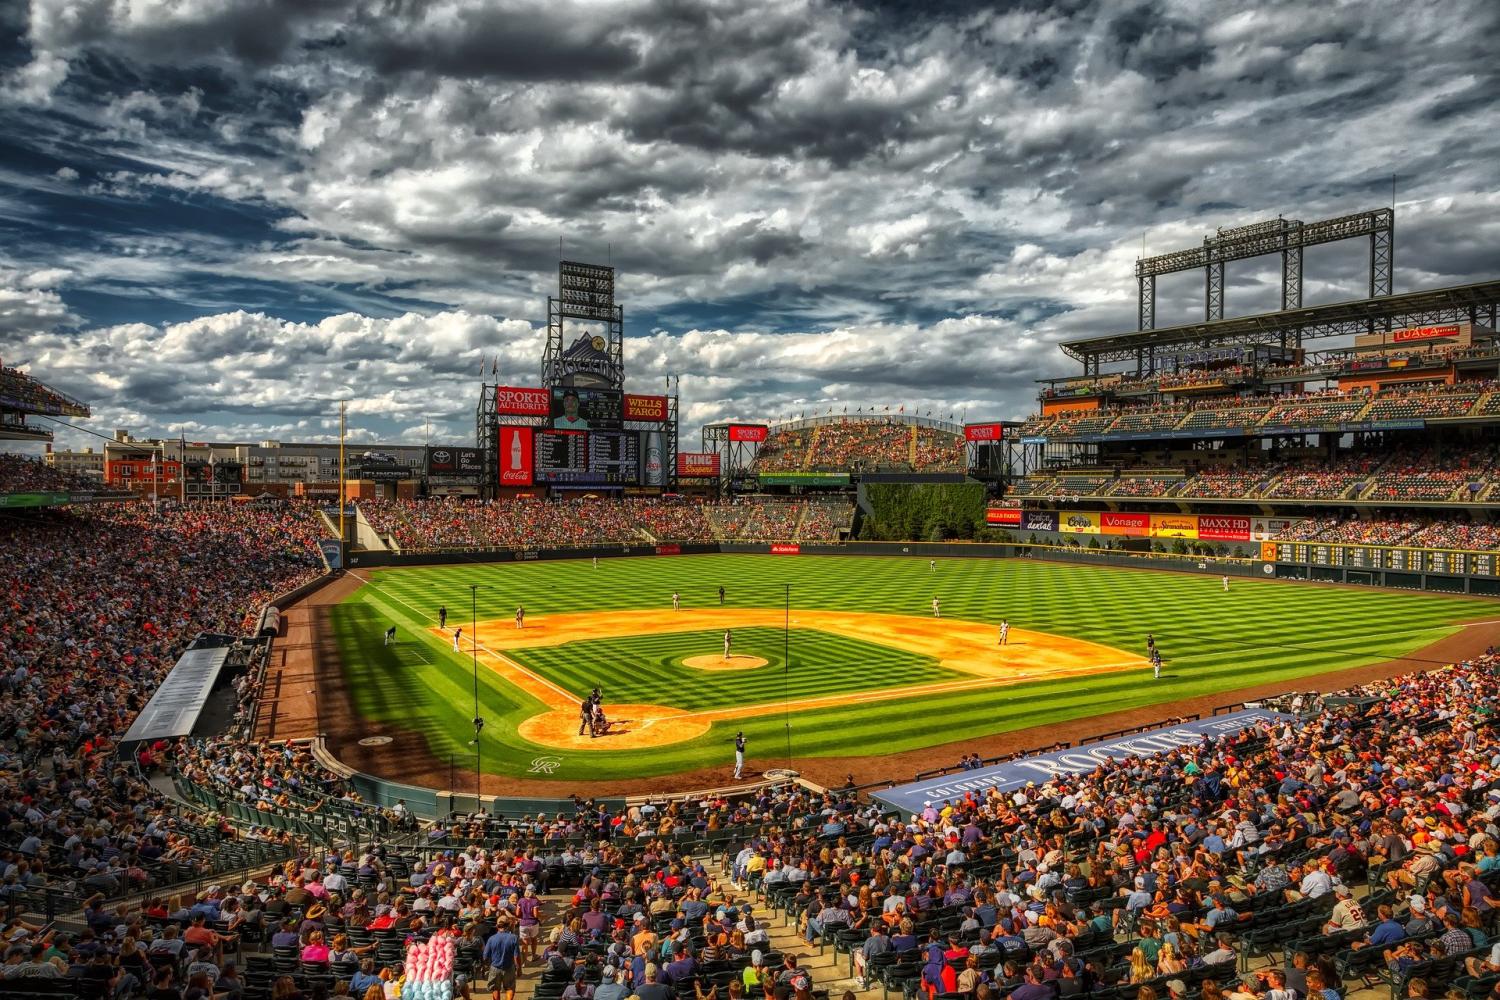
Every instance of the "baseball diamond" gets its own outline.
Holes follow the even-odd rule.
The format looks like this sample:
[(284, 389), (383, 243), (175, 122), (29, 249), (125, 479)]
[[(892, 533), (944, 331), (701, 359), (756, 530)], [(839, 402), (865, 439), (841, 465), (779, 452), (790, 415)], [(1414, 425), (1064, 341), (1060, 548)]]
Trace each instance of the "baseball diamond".
[[(1246, 579), (1225, 593), (1218, 577), (1013, 560), (939, 559), (893, 557), (708, 555), (602, 561), (596, 570), (588, 560), (389, 569), (360, 573), (358, 590), (328, 614), (356, 718), (321, 720), (334, 741), (375, 730), (412, 736), (431, 759), (472, 758), (475, 667), (484, 727), (480, 756), (486, 773), (523, 789), (539, 753), (561, 758), (545, 777), (590, 781), (691, 771), (726, 763), (735, 730), (742, 730), (765, 767), (807, 758), (891, 753), (1242, 688), (1249, 682), (1282, 681), (1406, 656), (1496, 614), (1492, 604), (1474, 598), (1368, 591)], [(579, 735), (579, 703), (593, 687), (602, 687), (608, 732)], [(734, 653), (764, 664), (720, 671), (724, 629), (734, 633)], [(1151, 634), (1163, 660), (1162, 678), (1154, 682), (1144, 639)], [(405, 754), (387, 758), (382, 776), (402, 778)], [(380, 641), (387, 622), (396, 622), (404, 639), (389, 648)], [(462, 651), (453, 653), (450, 634), (462, 624)], [(437, 607), (449, 608), (448, 630), (437, 628)], [(514, 628), (516, 605), (527, 608), (525, 629)], [(1009, 642), (998, 645), (999, 621), (1010, 624)], [(933, 595), (941, 598), (944, 618), (928, 612)]]

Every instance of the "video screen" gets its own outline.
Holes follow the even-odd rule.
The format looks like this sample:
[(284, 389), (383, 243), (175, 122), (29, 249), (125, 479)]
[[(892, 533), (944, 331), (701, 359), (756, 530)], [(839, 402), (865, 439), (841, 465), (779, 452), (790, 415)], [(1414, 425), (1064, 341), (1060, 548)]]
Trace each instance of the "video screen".
[(567, 387), (552, 387), (551, 392), (551, 425), (554, 429), (577, 431), (617, 430), (622, 426), (622, 403), (623, 393), (614, 390)]

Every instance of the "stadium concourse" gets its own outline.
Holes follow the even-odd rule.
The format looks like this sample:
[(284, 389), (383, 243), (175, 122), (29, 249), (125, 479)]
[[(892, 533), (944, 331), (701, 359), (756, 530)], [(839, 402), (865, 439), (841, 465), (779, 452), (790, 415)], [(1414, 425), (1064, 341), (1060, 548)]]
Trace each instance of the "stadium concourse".
[[(0, 805), (5, 811), (5, 992), (181, 998), (215, 992), (251, 999), (422, 993), (406, 951), (413, 941), (452, 939), (458, 992), (483, 996), (512, 955), (531, 995), (807, 997), (846, 990), (975, 997), (1283, 997), (1326, 989), (1375, 996), (1366, 979), (1397, 996), (1489, 995), (1500, 976), (1493, 945), (1500, 860), (1496, 655), (1487, 652), (1450, 668), (1392, 678), (1330, 696), (1285, 697), (1277, 706), (1301, 719), (1147, 757), (1129, 758), (1012, 792), (972, 793), (904, 817), (883, 814), (853, 790), (781, 786), (608, 811), (583, 800), (561, 815), (453, 817), (418, 830), (403, 810), (373, 810), (298, 748), (250, 742), (241, 722), (223, 737), (143, 748), (134, 768), (113, 758), (113, 743), (186, 639), (202, 630), (244, 631), (268, 595), (316, 575), (314, 511), (304, 505), (161, 507), (140, 504), (74, 509), (3, 521), (9, 613), (3, 648), (8, 711)], [(231, 825), (228, 802), (298, 814), (315, 837)], [(165, 771), (220, 806), (216, 814), (165, 797), (157, 776)], [(55, 924), (37, 915), (50, 893)]]

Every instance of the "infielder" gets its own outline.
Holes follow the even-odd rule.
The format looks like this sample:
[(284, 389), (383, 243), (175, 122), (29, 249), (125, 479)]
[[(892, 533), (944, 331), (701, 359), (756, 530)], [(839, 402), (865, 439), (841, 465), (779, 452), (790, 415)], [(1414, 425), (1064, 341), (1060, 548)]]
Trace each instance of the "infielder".
[(745, 758), (745, 751), (747, 743), (742, 731), (738, 731), (736, 735), (734, 743), (735, 747), (735, 766), (734, 779), (741, 779)]
[(440, 629), (444, 629), (446, 626), (447, 611), (445, 606), (441, 606), (438, 610), (439, 621)]
[(679, 593), (674, 591), (672, 595), (672, 604), (674, 612), (680, 610), (680, 598)]
[(935, 596), (932, 601), (932, 612), (934, 618), (940, 618), (940, 608), (939, 599)]
[(524, 622), (525, 612), (523, 606), (518, 605), (515, 614), (515, 629), (524, 629)]
[(453, 631), (452, 642), (452, 648), (454, 652), (460, 652), (460, 639), (462, 631), (461, 626)]
[(384, 638), (384, 645), (388, 646), (396, 641), (396, 626), (393, 625), (385, 631)]
[(729, 659), (731, 655), (732, 638), (730, 630), (726, 629), (723, 638), (723, 655), (725, 660)]
[(1002, 620), (999, 629), (999, 645), (1003, 647), (1008, 643), (1008, 632), (1009, 630), (1008, 621)]
[(1153, 669), (1153, 680), (1160, 680), (1161, 673), (1162, 659), (1158, 650), (1152, 650), (1151, 658)]

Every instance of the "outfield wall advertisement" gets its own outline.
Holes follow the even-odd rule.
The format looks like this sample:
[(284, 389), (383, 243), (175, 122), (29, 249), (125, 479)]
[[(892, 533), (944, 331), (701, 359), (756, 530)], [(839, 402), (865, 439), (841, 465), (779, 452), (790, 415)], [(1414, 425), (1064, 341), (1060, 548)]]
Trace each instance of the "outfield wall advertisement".
[(1205, 515), (1134, 512), (1038, 511), (1014, 511), (1010, 509), (992, 508), (987, 511), (986, 520), (988, 524), (1028, 531), (1056, 531), (1075, 534), (1099, 534), (1113, 536), (1187, 539), (1221, 542), (1271, 541), (1288, 531), (1302, 519), (1257, 517), (1237, 515)]
[(1058, 530), (1071, 533), (1090, 534), (1100, 534), (1100, 514), (1096, 512), (1085, 512), (1073, 511), (1057, 514), (1059, 526)]
[(1147, 534), (1150, 529), (1151, 514), (1139, 513), (1100, 512), (1100, 531), (1104, 534), (1138, 536)]

